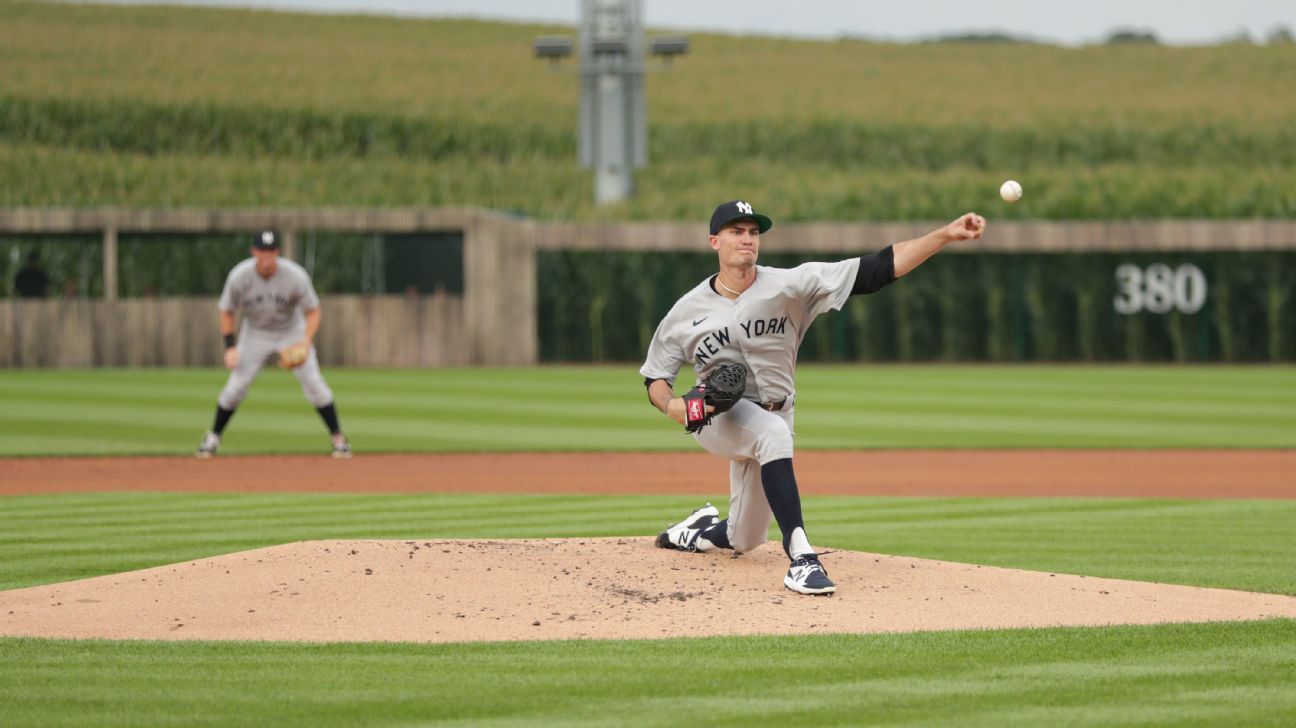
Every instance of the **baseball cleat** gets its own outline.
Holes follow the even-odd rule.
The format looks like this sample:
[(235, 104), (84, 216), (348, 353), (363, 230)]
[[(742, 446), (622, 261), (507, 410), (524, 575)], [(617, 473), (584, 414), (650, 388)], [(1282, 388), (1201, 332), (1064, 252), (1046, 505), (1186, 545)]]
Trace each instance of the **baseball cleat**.
[(332, 448), (332, 457), (342, 459), (350, 458), (352, 454), (351, 448), (347, 439), (341, 432), (330, 435), (330, 440)]
[(696, 510), (685, 520), (668, 528), (656, 537), (656, 546), (662, 548), (673, 549), (691, 552), (697, 551), (696, 543), (702, 531), (719, 521), (717, 508), (709, 503), (703, 507)]
[(212, 457), (215, 453), (221, 442), (221, 437), (214, 432), (208, 431), (204, 435), (195, 453), (195, 457), (202, 459), (207, 459)]
[(817, 595), (831, 595), (836, 591), (835, 583), (829, 579), (816, 553), (809, 553), (792, 560), (789, 571), (784, 579), (784, 584), (787, 588), (802, 594)]

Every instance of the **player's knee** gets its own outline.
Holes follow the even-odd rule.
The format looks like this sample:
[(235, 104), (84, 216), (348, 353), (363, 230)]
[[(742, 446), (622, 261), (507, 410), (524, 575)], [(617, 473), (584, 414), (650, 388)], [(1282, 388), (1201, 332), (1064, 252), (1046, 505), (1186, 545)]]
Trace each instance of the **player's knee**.
[(227, 386), (222, 390), (218, 396), (218, 405), (222, 408), (228, 410), (234, 410), (243, 401), (248, 391), (248, 387), (244, 386), (240, 387), (233, 387)]
[(758, 531), (752, 529), (745, 532), (740, 530), (733, 533), (729, 534), (730, 544), (736, 553), (741, 554), (751, 552), (765, 543), (769, 540), (768, 528)]
[(316, 408), (323, 407), (333, 402), (333, 395), (329, 387), (321, 382), (317, 385), (311, 384), (303, 384), (303, 393), (308, 401)]

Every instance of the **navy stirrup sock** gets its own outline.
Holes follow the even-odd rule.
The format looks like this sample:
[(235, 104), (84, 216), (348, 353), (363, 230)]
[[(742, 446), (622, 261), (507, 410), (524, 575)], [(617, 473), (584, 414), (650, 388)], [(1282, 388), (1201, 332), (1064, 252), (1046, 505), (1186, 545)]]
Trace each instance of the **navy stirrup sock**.
[(225, 409), (218, 405), (212, 429), (212, 432), (219, 436), (221, 435), (229, 420), (234, 413), (234, 409)]
[(772, 461), (761, 466), (762, 485), (768, 502), (782, 533), (782, 541), (785, 552), (791, 559), (790, 543), (794, 530), (800, 528), (804, 531), (803, 515), (791, 457)]
[(340, 426), (334, 402), (332, 402), (322, 407), (316, 408), (328, 428), (331, 434), (337, 434), (340, 430)]
[(708, 541), (719, 548), (733, 549), (727, 535), (728, 519), (723, 519), (701, 531), (700, 537)]

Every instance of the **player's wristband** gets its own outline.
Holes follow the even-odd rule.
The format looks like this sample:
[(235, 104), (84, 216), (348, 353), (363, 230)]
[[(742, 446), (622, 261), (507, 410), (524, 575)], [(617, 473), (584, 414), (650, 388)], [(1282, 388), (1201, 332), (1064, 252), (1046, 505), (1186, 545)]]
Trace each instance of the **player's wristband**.
[(683, 396), (685, 407), (685, 428), (687, 432), (697, 432), (710, 422), (711, 416), (706, 411), (706, 393), (704, 385), (693, 388)]
[(236, 342), (234, 334), (223, 334), (223, 340), (225, 348), (228, 349), (234, 347)]

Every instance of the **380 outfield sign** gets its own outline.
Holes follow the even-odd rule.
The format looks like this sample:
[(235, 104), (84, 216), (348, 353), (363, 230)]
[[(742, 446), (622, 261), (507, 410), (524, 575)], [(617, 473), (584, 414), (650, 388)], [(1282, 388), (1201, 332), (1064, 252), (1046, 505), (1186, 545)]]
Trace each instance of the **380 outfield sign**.
[(1201, 310), (1207, 298), (1207, 283), (1204, 273), (1195, 265), (1186, 262), (1173, 269), (1162, 263), (1154, 263), (1144, 268), (1127, 263), (1118, 266), (1115, 273), (1118, 289), (1113, 301), (1115, 312), (1125, 315), (1137, 314), (1144, 311), (1156, 314), (1164, 314), (1174, 310), (1187, 314), (1194, 314)]

